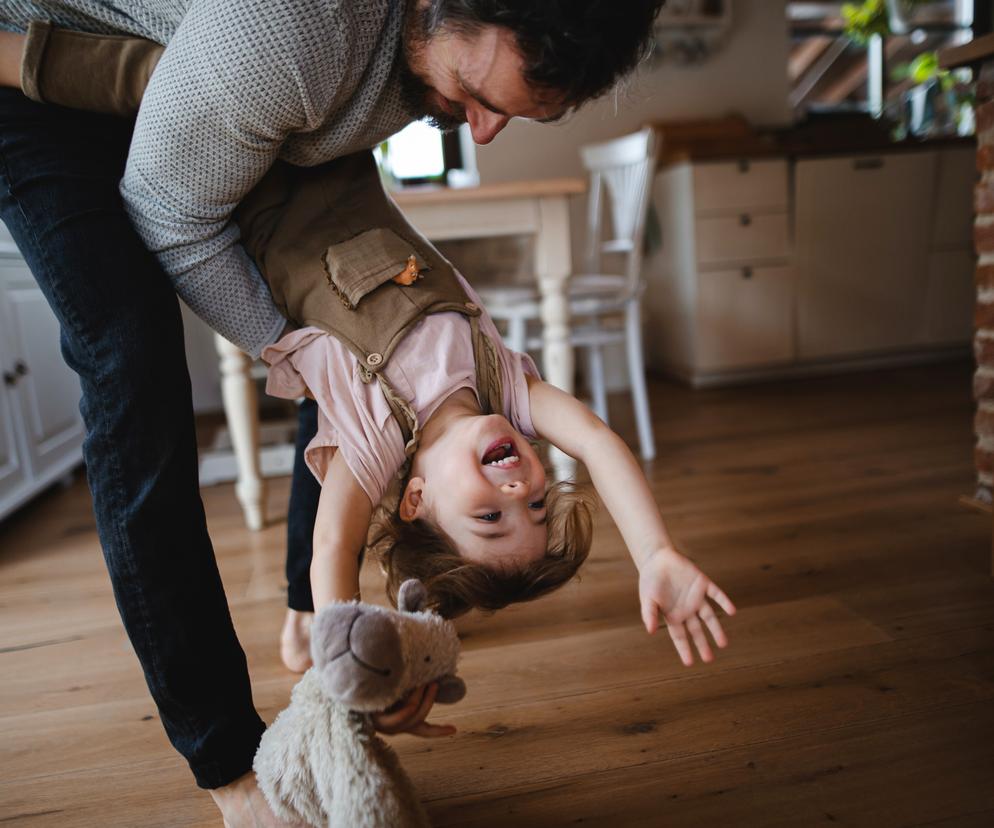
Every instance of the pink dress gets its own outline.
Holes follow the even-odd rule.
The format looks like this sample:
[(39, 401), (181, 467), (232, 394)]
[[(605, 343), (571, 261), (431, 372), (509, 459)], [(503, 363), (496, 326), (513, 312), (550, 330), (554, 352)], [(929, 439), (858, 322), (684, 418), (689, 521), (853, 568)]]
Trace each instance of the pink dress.
[[(262, 357), (271, 364), (266, 391), (276, 397), (298, 399), (307, 389), (315, 399), (319, 409), (317, 433), (305, 450), (306, 463), (319, 482), (323, 480), (335, 451), (341, 450), (348, 466), (373, 505), (377, 505), (404, 461), (404, 439), (378, 383), (362, 382), (357, 359), (339, 340), (316, 327), (307, 327), (290, 333), (263, 351)], [(447, 397), (463, 387), (476, 388), (474, 360), (469, 321), (460, 313), (448, 312), (428, 316), (412, 328), (394, 352), (385, 370), (386, 379), (413, 407), (422, 426)], [(519, 432), (530, 439), (537, 438), (531, 419), (526, 374), (540, 376), (531, 357), (506, 349), (492, 319), (484, 312), (480, 318), (481, 330), (490, 337), (497, 349), (503, 385), (503, 414)], [(460, 280), (473, 302), (482, 305), (477, 295), (460, 275)]]

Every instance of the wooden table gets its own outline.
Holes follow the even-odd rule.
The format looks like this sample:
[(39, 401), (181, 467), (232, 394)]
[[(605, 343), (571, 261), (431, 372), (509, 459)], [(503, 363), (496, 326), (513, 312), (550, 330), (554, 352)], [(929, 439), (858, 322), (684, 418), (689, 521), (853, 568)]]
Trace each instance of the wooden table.
[[(549, 382), (572, 394), (574, 366), (566, 286), (571, 267), (569, 197), (585, 192), (586, 184), (582, 179), (556, 179), (498, 184), (462, 189), (431, 187), (395, 192), (394, 199), (411, 221), (428, 239), (436, 241), (514, 235), (535, 236), (534, 274), (541, 294), (541, 311), (544, 337), (543, 374)], [(259, 424), (256, 391), (249, 375), (251, 359), (218, 335), (216, 342), (221, 361), (222, 388), (225, 412), (238, 465), (237, 496), (243, 508), (249, 529), (261, 529), (265, 522), (265, 487), (260, 468)], [(575, 460), (555, 450), (552, 459), (556, 479), (569, 478), (575, 470)]]

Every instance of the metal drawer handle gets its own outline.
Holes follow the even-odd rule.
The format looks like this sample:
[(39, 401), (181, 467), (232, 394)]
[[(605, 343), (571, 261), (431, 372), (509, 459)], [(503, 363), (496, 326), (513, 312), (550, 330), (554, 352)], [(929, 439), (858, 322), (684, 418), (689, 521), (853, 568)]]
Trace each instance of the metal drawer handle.
[(742, 268), (741, 275), (743, 279), (751, 279), (753, 275), (753, 271), (752, 267), (747, 266)]
[(876, 158), (869, 158), (855, 159), (853, 162), (853, 170), (873, 170), (882, 168), (884, 165), (884, 160), (878, 157)]
[(752, 221), (750, 214), (741, 214), (739, 218), (739, 222), (741, 227), (747, 227), (751, 225)]

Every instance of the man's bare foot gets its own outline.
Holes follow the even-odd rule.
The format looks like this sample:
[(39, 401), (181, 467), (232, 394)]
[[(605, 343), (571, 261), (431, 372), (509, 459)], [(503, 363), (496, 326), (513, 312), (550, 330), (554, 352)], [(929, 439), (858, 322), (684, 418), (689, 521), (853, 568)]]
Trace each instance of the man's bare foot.
[(300, 823), (288, 823), (276, 817), (258, 786), (254, 772), (249, 772), (228, 785), (209, 791), (222, 814), (225, 828), (299, 828)]
[(314, 612), (303, 612), (288, 608), (280, 639), (280, 652), (283, 663), (291, 671), (297, 673), (304, 673), (312, 664), (310, 653), (310, 628), (314, 616)]

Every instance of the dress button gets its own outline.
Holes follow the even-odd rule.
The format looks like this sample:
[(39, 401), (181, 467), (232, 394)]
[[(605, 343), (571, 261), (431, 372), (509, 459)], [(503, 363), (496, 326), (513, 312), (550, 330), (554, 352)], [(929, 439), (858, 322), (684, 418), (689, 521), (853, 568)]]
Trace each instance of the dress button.
[(475, 312), (479, 309), (476, 303), (472, 302), (465, 302), (465, 306), (470, 312)]
[(366, 359), (367, 364), (371, 366), (376, 366), (380, 365), (383, 361), (383, 356), (379, 353), (375, 352), (368, 355)]

